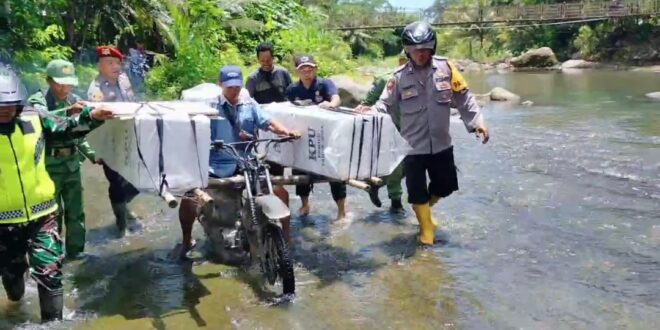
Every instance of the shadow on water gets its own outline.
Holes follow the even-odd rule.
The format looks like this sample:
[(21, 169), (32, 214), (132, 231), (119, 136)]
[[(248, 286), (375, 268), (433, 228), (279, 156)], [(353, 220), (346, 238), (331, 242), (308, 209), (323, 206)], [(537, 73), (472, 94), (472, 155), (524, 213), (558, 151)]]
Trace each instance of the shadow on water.
[[(409, 233), (399, 234), (386, 241), (364, 245), (357, 242), (351, 242), (346, 247), (334, 245), (335, 235), (330, 228), (332, 222), (328, 216), (319, 215), (319, 216), (300, 218), (301, 226), (292, 226), (292, 236), (298, 238), (292, 253), (295, 261), (320, 280), (319, 288), (327, 287), (338, 281), (350, 282), (350, 277), (345, 274), (368, 274), (387, 266), (405, 259), (413, 257), (420, 249), (416, 239), (417, 233)], [(407, 215), (393, 215), (387, 211), (377, 211), (369, 214), (365, 217), (358, 220), (361, 225), (368, 225), (384, 223), (396, 227), (409, 226), (405, 219)], [(386, 258), (374, 258), (374, 250), (384, 254)], [(439, 233), (444, 240), (448, 240), (446, 233)], [(313, 226), (317, 228), (318, 234), (309, 229)]]
[[(23, 303), (14, 303), (7, 301), (0, 309), (0, 329), (11, 329), (14, 325), (23, 323), (28, 322), (32, 320), (37, 320), (29, 312), (25, 310)], [(4, 295), (4, 291), (2, 294)]]
[[(196, 306), (200, 304), (200, 299), (211, 293), (193, 272), (193, 261), (172, 262), (167, 256), (170, 251), (141, 249), (105, 257), (99, 260), (85, 262), (77, 268), (71, 280), (81, 291), (88, 292), (87, 297), (81, 300), (80, 309), (87, 312), (93, 312), (101, 316), (121, 315), (128, 320), (150, 318), (154, 327), (158, 329), (165, 329), (163, 317), (187, 312), (199, 327), (207, 326), (207, 322), (201, 317)], [(99, 281), (107, 282), (99, 285)]]
[(409, 222), (407, 220), (411, 213), (405, 213), (401, 214), (395, 213), (390, 212), (388, 208), (384, 210), (378, 210), (370, 213), (365, 217), (360, 219), (360, 222), (367, 224), (375, 224), (386, 223), (395, 226), (399, 227), (410, 226)]

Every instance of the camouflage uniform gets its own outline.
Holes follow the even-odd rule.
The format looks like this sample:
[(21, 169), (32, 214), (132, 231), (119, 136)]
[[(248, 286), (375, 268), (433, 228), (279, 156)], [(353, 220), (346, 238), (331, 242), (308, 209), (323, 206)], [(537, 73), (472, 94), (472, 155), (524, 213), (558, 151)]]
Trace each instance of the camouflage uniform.
[(39, 289), (45, 289), (55, 294), (63, 292), (61, 269), (63, 258), (62, 244), (58, 230), (55, 214), (51, 214), (33, 221), (12, 225), (0, 225), (0, 270), (3, 281), (9, 282), (23, 280), (23, 276), (28, 269), (29, 264), (31, 277), (39, 284)]
[[(66, 137), (61, 139), (54, 138), (46, 140), (46, 168), (56, 186), (56, 200), (61, 211), (57, 217), (58, 226), (61, 233), (66, 223), (66, 237), (65, 242), (67, 255), (73, 257), (84, 251), (86, 229), (85, 228), (85, 216), (83, 208), (83, 202), (82, 185), (80, 169), (80, 162), (86, 158), (95, 163), (94, 152), (84, 138), (72, 138)], [(38, 92), (27, 99), (30, 105), (41, 108), (46, 111), (50, 111), (57, 116), (67, 117), (66, 109), (80, 100), (76, 94), (70, 94), (66, 100), (57, 100), (50, 90), (43, 92)]]

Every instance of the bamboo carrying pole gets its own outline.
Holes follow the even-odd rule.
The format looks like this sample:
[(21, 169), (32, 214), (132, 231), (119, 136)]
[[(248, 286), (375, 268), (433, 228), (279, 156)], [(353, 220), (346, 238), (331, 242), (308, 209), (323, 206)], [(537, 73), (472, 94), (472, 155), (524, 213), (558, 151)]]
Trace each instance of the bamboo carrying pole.
[(170, 208), (175, 208), (178, 206), (178, 202), (174, 196), (168, 191), (164, 189), (160, 194), (161, 198), (163, 198), (167, 204)]
[[(291, 176), (271, 176), (271, 182), (276, 185), (291, 185), (326, 182), (341, 182), (337, 180), (319, 179), (311, 179), (311, 177), (307, 175), (295, 175)], [(236, 176), (225, 178), (217, 178), (209, 179), (208, 188), (225, 188), (237, 185), (241, 185), (245, 183), (244, 176)], [(349, 180), (345, 182), (351, 186), (363, 190), (370, 190), (370, 185), (366, 182), (358, 180)], [(374, 178), (379, 180), (378, 178)]]

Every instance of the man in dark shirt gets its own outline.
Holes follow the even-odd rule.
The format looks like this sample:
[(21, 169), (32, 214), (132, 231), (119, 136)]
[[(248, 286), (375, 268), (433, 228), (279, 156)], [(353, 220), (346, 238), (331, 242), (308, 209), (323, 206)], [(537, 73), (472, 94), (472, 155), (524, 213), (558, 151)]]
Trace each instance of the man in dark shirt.
[(290, 74), (286, 69), (273, 64), (273, 45), (266, 43), (262, 43), (256, 48), (257, 56), (260, 66), (260, 68), (249, 76), (247, 80), (246, 87), (252, 97), (260, 104), (265, 104), (275, 102), (282, 102), (286, 101), (285, 94), (286, 89), (292, 82)]
[[(296, 69), (300, 80), (292, 84), (287, 88), (286, 93), (287, 99), (291, 102), (298, 104), (316, 104), (320, 107), (329, 109), (339, 107), (341, 101), (336, 87), (331, 80), (316, 77), (317, 65), (312, 56), (306, 55), (296, 56), (295, 63)], [(345, 206), (346, 192), (346, 184), (341, 182), (331, 182), (330, 184), (332, 195), (338, 207), (337, 216), (337, 220), (345, 218), (346, 214)], [(308, 215), (310, 211), (309, 196), (312, 188), (312, 184), (306, 185), (296, 185), (296, 194), (301, 198), (302, 206), (299, 210), (300, 215)]]
[[(251, 74), (248, 78), (246, 84), (246, 88), (253, 99), (260, 104), (266, 104), (276, 102), (286, 102), (285, 91), (292, 81), (289, 72), (284, 68), (274, 65), (273, 60), (273, 46), (268, 43), (263, 43), (256, 47), (256, 53), (260, 68)], [(289, 194), (282, 184), (274, 186), (274, 194), (278, 196), (288, 207), (289, 205)], [(270, 168), (271, 175), (284, 175), (284, 169), (281, 165), (269, 162)], [(291, 246), (291, 241), (289, 233), (289, 216), (281, 221), (283, 226), (283, 230), (287, 236), (289, 246)]]

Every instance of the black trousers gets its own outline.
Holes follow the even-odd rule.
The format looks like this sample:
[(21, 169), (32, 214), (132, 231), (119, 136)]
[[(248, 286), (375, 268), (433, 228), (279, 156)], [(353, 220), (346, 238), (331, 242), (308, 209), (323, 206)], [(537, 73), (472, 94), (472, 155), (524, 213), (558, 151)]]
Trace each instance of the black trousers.
[[(335, 202), (339, 200), (345, 199), (347, 195), (346, 184), (342, 182), (329, 182), (333, 199)], [(296, 185), (296, 195), (302, 197), (309, 197), (313, 188), (313, 184), (312, 183), (308, 184), (302, 184)], [(305, 175), (309, 175), (312, 180), (319, 177), (312, 174), (299, 171), (294, 171), (293, 170), (294, 174)]]
[[(408, 201), (412, 204), (423, 204), (429, 202), (431, 195), (443, 198), (448, 196), (459, 189), (458, 185), (457, 172), (454, 160), (453, 151), (453, 146), (436, 154), (414, 155), (410, 155), (405, 158), (404, 162), (406, 177), (406, 184), (409, 196)], [(430, 181), (427, 187), (427, 173)]]

